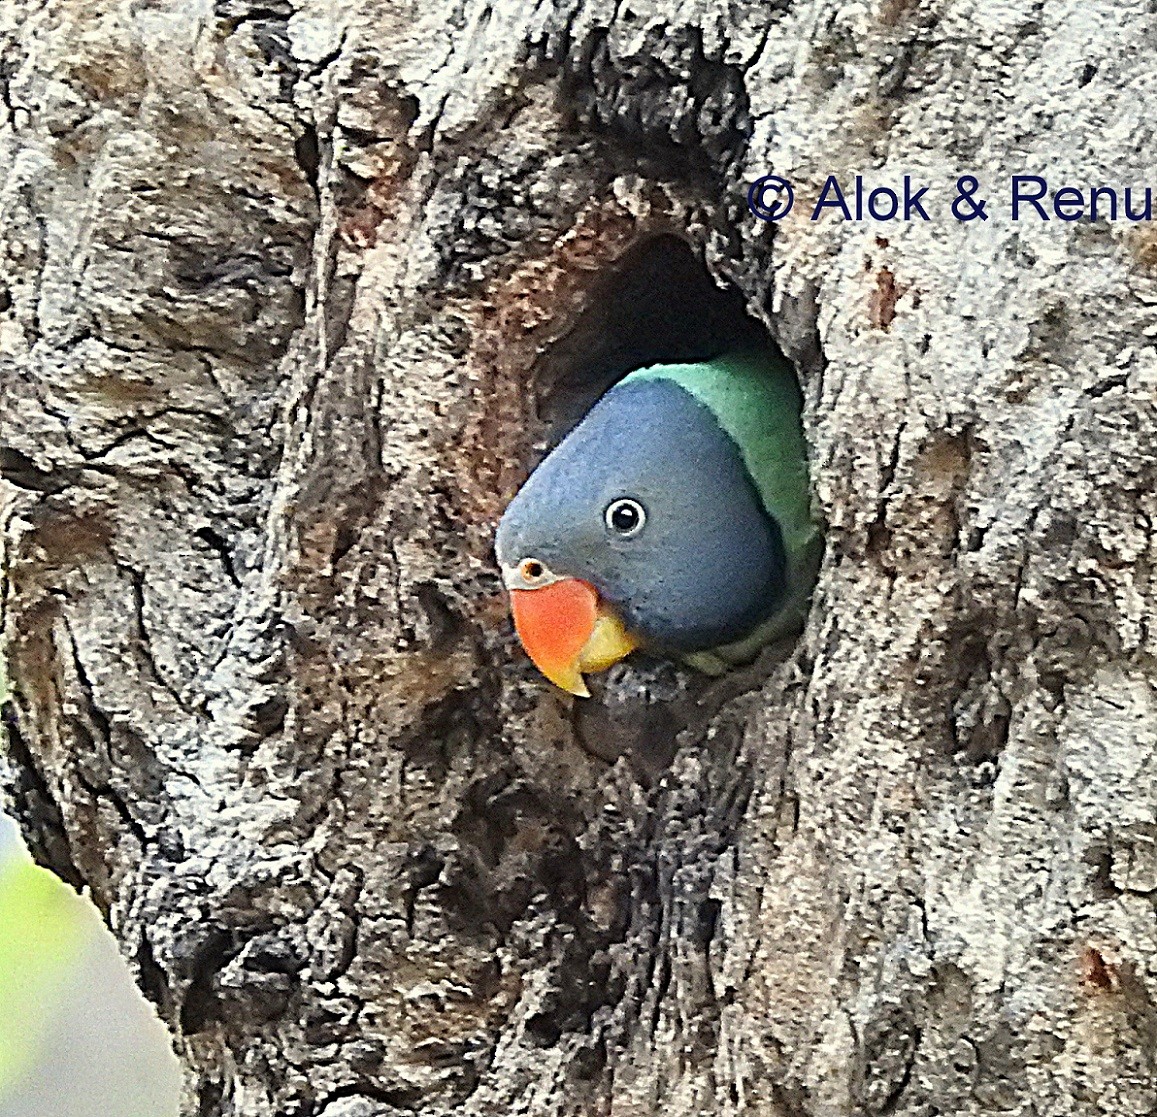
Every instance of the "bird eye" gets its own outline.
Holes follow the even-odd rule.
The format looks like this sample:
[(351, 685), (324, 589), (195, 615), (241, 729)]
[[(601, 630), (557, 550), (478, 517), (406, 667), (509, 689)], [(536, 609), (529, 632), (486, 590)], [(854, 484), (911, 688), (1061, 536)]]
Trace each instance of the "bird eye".
[(625, 538), (633, 537), (640, 532), (646, 522), (646, 511), (639, 502), (630, 498), (619, 498), (611, 503), (605, 510), (604, 518), (608, 529)]
[(519, 572), (524, 581), (531, 583), (535, 582), (542, 578), (546, 572), (545, 566), (539, 561), (531, 558), (523, 559), (519, 566)]

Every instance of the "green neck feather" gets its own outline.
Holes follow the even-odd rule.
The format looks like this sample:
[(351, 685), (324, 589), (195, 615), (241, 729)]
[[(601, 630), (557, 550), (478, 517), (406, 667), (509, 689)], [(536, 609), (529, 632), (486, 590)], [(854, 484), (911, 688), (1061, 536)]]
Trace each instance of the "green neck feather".
[[(737, 662), (749, 658), (761, 644), (801, 627), (822, 549), (822, 537), (812, 517), (806, 446), (800, 421), (800, 395), (794, 372), (786, 360), (768, 353), (744, 352), (724, 355), (707, 362), (679, 365), (656, 365), (631, 373), (622, 383), (655, 378), (673, 381), (706, 406), (736, 445), (766, 509), (780, 525), (787, 561), (786, 590), (782, 608), (751, 637), (735, 645), (715, 650), (719, 657)], [(710, 670), (706, 663), (696, 665)]]

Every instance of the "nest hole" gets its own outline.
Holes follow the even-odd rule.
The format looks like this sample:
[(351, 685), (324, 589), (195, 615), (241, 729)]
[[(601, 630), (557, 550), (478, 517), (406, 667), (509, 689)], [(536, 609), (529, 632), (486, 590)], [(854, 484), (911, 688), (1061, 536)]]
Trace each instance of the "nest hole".
[(743, 296), (735, 287), (718, 285), (686, 240), (666, 233), (643, 241), (630, 248), (593, 287), (586, 307), (571, 330), (551, 346), (539, 361), (539, 416), (545, 426), (547, 445), (552, 448), (570, 431), (603, 393), (630, 371), (655, 364), (704, 361), (736, 349), (759, 348), (781, 353), (765, 327), (748, 313)]
[[(743, 294), (736, 287), (719, 285), (687, 242), (676, 235), (659, 235), (635, 244), (592, 285), (586, 305), (572, 328), (543, 354), (535, 371), (543, 453), (557, 445), (612, 385), (632, 371), (655, 364), (707, 361), (729, 351), (757, 349), (784, 356), (766, 327), (749, 313)], [(578, 742), (589, 752), (610, 761), (623, 754), (631, 758), (637, 773), (647, 784), (666, 768), (676, 751), (678, 734), (689, 722), (702, 696), (713, 684), (711, 678), (639, 652), (606, 673), (588, 679), (597, 700), (576, 704), (573, 717)]]

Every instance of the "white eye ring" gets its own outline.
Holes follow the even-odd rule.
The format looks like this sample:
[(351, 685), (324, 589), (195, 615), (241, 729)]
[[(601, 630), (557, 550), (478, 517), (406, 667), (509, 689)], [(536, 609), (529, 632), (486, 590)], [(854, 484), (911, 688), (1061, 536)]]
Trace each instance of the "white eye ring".
[(614, 534), (622, 538), (632, 538), (641, 532), (646, 522), (646, 510), (640, 502), (632, 498), (624, 497), (612, 501), (605, 510), (604, 519), (607, 529)]
[(524, 558), (518, 565), (518, 572), (523, 581), (529, 585), (534, 585), (544, 580), (550, 576), (550, 572), (542, 562), (533, 558)]

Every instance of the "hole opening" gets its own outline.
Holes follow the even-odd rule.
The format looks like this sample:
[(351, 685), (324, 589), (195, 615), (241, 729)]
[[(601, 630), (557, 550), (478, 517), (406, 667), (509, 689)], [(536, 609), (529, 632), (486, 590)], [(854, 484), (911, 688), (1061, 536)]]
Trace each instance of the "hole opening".
[(593, 287), (586, 307), (571, 330), (551, 346), (538, 362), (539, 414), (548, 448), (556, 445), (610, 387), (629, 372), (652, 364), (704, 361), (729, 351), (757, 348), (781, 352), (765, 327), (748, 313), (742, 294), (733, 287), (719, 287), (686, 240), (672, 234), (663, 234), (641, 241), (628, 250)]

